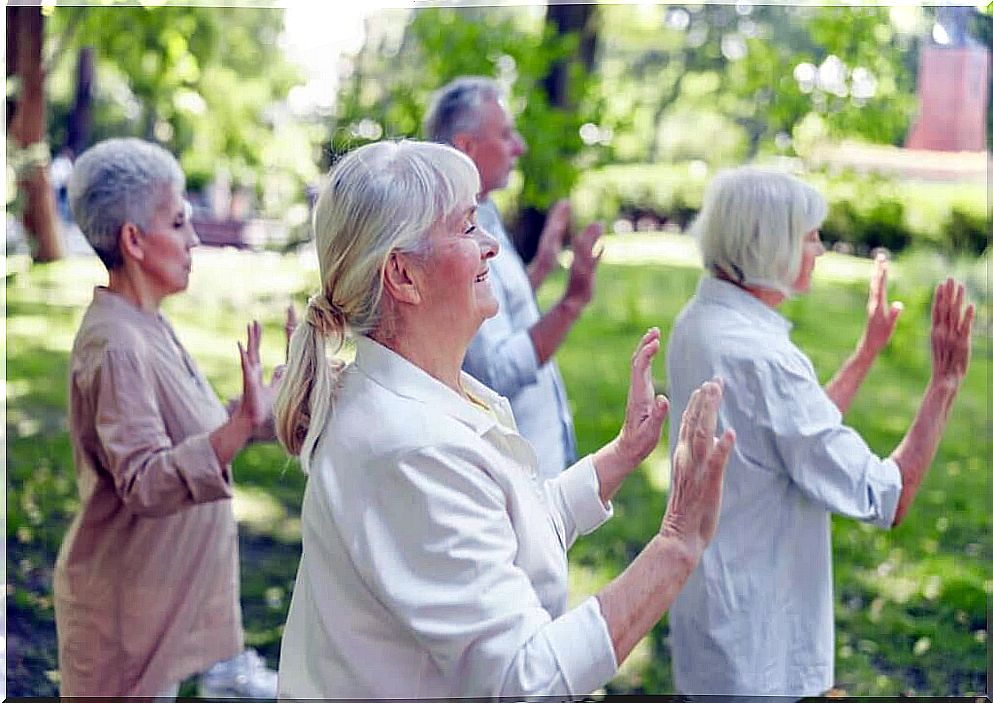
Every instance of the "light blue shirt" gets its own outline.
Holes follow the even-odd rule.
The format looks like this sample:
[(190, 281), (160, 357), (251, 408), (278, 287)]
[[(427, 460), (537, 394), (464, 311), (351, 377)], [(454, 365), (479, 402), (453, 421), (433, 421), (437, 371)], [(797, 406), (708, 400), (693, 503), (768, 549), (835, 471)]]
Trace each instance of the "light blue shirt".
[(495, 316), (485, 321), (468, 347), (463, 366), (465, 371), (509, 400), (520, 432), (533, 446), (538, 457), (540, 475), (551, 479), (576, 460), (576, 445), (573, 424), (563, 381), (553, 359), (541, 366), (528, 331), (541, 317), (523, 262), (502, 226), (498, 212), (490, 200), (480, 202), (477, 211), (477, 223), (499, 241), (500, 251), (489, 263), (489, 283), (500, 308)]
[[(717, 374), (725, 380), (725, 391), (719, 415), (718, 433), (731, 426), (738, 436), (726, 469), (722, 507), (716, 535), (670, 610), (675, 685), (680, 694), (821, 695), (833, 686), (834, 640), (830, 516), (833, 512), (883, 527), (891, 526), (903, 483), (895, 462), (878, 458), (855, 431), (842, 424), (842, 415), (820, 385), (810, 361), (789, 339), (790, 324), (781, 315), (735, 285), (707, 276), (673, 325), (666, 362), (672, 410), (672, 427), (677, 427), (693, 389)], [(676, 440), (671, 432), (670, 453)]]

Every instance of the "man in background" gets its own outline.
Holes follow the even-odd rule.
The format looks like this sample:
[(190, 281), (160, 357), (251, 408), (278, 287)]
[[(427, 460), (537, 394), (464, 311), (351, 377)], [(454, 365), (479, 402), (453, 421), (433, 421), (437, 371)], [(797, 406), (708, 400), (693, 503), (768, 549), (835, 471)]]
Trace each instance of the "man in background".
[(540, 237), (535, 258), (527, 268), (515, 248), (489, 195), (506, 186), (511, 172), (526, 146), (507, 108), (503, 92), (494, 80), (482, 77), (460, 77), (435, 92), (423, 123), (426, 138), (451, 145), (468, 155), (478, 167), (481, 183), (476, 223), (500, 241), (500, 251), (489, 263), (489, 281), (500, 306), (497, 315), (485, 321), (468, 349), (463, 366), (465, 371), (509, 399), (520, 433), (529, 440), (536, 452), (542, 477), (552, 478), (577, 459), (574, 428), (562, 379), (553, 357), (574, 323), (592, 299), (595, 273), (599, 260), (592, 250), (603, 229), (599, 222), (589, 226), (572, 240), (573, 258), (564, 295), (544, 314), (540, 312), (534, 294), (556, 265), (570, 217), (568, 200), (559, 201), (552, 208)]

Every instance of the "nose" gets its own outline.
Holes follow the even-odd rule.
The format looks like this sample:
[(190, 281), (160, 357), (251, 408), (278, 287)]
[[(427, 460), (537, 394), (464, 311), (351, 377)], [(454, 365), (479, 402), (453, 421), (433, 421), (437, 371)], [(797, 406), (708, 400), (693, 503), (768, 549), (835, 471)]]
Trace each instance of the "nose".
[(192, 223), (192, 221), (188, 221), (188, 226), (187, 249), (191, 249), (197, 246), (201, 243), (199, 238)]
[(526, 152), (527, 146), (525, 141), (520, 133), (515, 131), (514, 134), (514, 156), (520, 156)]
[(481, 253), (481, 259), (486, 260), (494, 257), (499, 251), (499, 242), (486, 230), (478, 224), (475, 231), (477, 235), (477, 241), (479, 245)]

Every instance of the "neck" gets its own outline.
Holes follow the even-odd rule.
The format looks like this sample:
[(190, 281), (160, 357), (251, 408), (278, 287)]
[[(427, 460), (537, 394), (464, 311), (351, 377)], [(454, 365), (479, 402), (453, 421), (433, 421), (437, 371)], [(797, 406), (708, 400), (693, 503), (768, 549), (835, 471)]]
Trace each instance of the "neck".
[(163, 296), (157, 294), (138, 276), (129, 271), (126, 263), (123, 267), (109, 271), (109, 280), (107, 288), (114, 293), (124, 298), (145, 312), (157, 313)]
[(460, 380), (462, 363), (469, 343), (453, 348), (447, 348), (439, 343), (437, 333), (430, 330), (418, 331), (409, 327), (397, 324), (392, 334), (386, 335), (382, 333), (383, 325), (368, 335), (375, 341), (403, 357), (457, 393), (464, 396)]
[(769, 307), (775, 309), (787, 298), (784, 294), (776, 290), (755, 286), (751, 286), (737, 281), (732, 278), (722, 270), (718, 269), (716, 272), (716, 277), (721, 280), (728, 282), (748, 293)]

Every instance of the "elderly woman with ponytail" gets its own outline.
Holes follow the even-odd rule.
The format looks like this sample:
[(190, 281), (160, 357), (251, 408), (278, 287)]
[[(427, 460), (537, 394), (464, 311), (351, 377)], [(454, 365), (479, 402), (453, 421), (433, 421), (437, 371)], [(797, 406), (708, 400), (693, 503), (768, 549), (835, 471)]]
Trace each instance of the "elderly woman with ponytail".
[[(586, 695), (603, 685), (670, 605), (714, 531), (724, 463), (734, 440), (729, 430), (717, 442), (712, 433), (722, 390), (720, 382), (706, 382), (695, 392), (681, 427), (669, 505), (657, 534), (619, 578), (572, 609), (567, 609), (567, 547), (611, 516), (611, 499), (623, 480), (656, 445), (669, 402), (654, 394), (650, 365), (660, 346), (658, 329), (650, 329), (639, 341), (632, 360), (630, 391), (623, 425), (617, 438), (550, 481), (539, 480), (535, 452), (518, 434), (507, 401), (459, 370), (467, 347), (482, 321), (497, 311), (486, 274), (497, 242), (474, 222), (479, 175), (468, 157), (445, 145), (410, 142), (381, 142), (357, 149), (338, 161), (317, 203), (314, 218), (322, 285), (292, 338), (287, 372), (275, 406), (278, 437), (310, 475), (302, 507), (303, 551), (282, 644), (279, 677), (280, 696), (291, 698), (376, 698)], [(325, 357), (328, 345), (336, 353), (348, 338), (355, 344), (355, 362), (345, 365)]]

